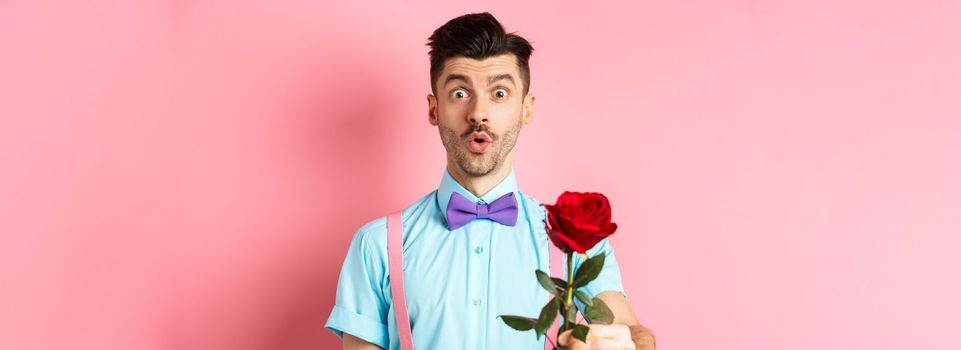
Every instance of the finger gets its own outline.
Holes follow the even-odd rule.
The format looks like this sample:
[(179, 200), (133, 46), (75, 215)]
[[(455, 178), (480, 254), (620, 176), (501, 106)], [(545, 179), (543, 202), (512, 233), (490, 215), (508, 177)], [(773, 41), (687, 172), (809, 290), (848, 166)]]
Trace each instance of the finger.
[(558, 336), (557, 341), (558, 345), (566, 345), (570, 342), (572, 335), (572, 330), (568, 330), (563, 332)]
[[(579, 345), (584, 345), (585, 343), (578, 339), (573, 337), (571, 329), (561, 333), (558, 338), (558, 345), (570, 345), (570, 349), (575, 349), (579, 348)], [(590, 334), (587, 340), (590, 341), (591, 339)]]
[(609, 325), (593, 324), (589, 326), (590, 330), (589, 334), (595, 336), (599, 338), (612, 338), (619, 339), (630, 338), (630, 330), (628, 326), (624, 325)]
[(603, 338), (593, 339), (590, 349), (594, 349), (617, 350), (635, 350), (636, 348), (634, 343), (630, 340), (613, 339)]

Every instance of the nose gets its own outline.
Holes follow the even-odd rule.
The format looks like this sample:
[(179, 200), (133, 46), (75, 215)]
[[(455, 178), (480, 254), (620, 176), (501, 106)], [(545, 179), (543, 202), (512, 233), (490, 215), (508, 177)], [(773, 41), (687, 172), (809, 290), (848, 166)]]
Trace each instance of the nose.
[(477, 98), (472, 100), (472, 104), (468, 114), (467, 113), (468, 120), (472, 125), (479, 124), (489, 124), (489, 102), (484, 99)]

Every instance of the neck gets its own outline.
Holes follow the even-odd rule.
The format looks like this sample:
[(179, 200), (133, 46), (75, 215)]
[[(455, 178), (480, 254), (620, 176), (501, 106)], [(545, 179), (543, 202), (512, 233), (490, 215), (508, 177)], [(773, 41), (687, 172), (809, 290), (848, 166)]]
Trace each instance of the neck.
[(479, 198), (488, 192), (505, 179), (510, 174), (511, 166), (509, 162), (503, 164), (497, 169), (486, 175), (476, 177), (468, 175), (463, 172), (456, 166), (448, 161), (447, 169), (451, 176), (455, 180), (466, 189)]

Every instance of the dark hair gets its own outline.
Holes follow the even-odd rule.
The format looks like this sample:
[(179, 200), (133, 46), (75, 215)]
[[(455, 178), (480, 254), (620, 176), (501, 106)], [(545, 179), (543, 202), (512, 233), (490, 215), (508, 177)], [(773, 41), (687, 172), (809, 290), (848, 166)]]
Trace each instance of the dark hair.
[(524, 38), (513, 33), (506, 33), (502, 25), (489, 12), (462, 15), (449, 21), (434, 31), (428, 40), (430, 63), (431, 90), (436, 94), (436, 83), (447, 59), (457, 57), (465, 57), (480, 60), (490, 57), (505, 54), (511, 54), (515, 56), (523, 84), (523, 92), (526, 96), (530, 86), (530, 78), (529, 59), (533, 49), (530, 43)]

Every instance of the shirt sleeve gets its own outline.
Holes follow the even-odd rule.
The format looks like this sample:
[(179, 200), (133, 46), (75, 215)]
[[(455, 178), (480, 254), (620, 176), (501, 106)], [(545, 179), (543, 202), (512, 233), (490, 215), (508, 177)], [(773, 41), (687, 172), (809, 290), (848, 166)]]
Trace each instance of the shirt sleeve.
[(380, 251), (365, 226), (358, 230), (352, 240), (339, 276), (335, 305), (324, 327), (342, 339), (345, 332), (386, 349), (388, 345), (388, 304), (385, 296), (382, 282), (386, 277), (386, 265), (385, 256)]
[[(604, 266), (597, 278), (590, 282), (585, 286), (577, 289), (592, 298), (605, 291), (615, 291), (620, 293), (627, 298), (627, 295), (623, 288), (621, 275), (618, 263), (614, 254), (614, 250), (607, 237), (599, 242), (592, 248), (586, 251), (588, 257), (596, 256), (602, 252), (606, 253)], [(585, 260), (578, 254), (574, 254), (574, 260), (575, 272)], [(574, 300), (576, 306), (582, 313), (585, 309), (585, 305), (576, 298)]]

